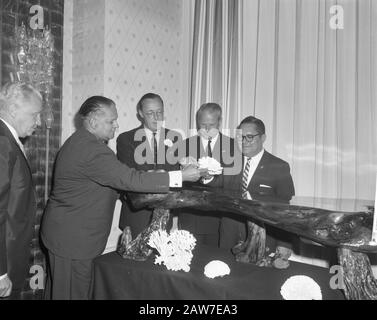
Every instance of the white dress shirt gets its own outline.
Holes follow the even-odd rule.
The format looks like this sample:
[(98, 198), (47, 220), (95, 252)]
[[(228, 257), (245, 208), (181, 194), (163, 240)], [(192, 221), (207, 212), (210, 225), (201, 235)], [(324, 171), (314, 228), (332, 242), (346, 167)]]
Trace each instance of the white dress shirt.
[[(210, 144), (212, 153), (213, 153), (214, 147), (219, 136), (219, 132), (213, 139), (212, 137)], [(208, 139), (203, 138), (205, 137), (200, 137), (201, 141), (202, 144), (205, 151), (207, 151), (208, 143)]]
[[(256, 168), (257, 168), (262, 157), (264, 153), (264, 149), (262, 149), (258, 154), (251, 158), (250, 166), (248, 174), (247, 183), (248, 186), (255, 172)], [(248, 158), (249, 157), (244, 156), (244, 165), (243, 169), (244, 171)]]
[[(151, 148), (152, 151), (154, 147), (153, 140), (153, 132), (148, 128), (144, 127), (145, 133), (146, 133), (146, 137), (148, 141)], [(157, 144), (157, 148), (159, 148), (160, 131), (162, 130), (157, 130), (156, 133), (155, 137)]]
[[(170, 171), (168, 172), (169, 176), (169, 187), (176, 188), (178, 188), (182, 187), (182, 172), (179, 170), (175, 171)], [(153, 132), (148, 128), (144, 127), (145, 133), (146, 133), (146, 137), (150, 145), (151, 149), (152, 151), (154, 147), (153, 140)], [(160, 131), (162, 130), (157, 130), (155, 138), (157, 143), (157, 148), (159, 147)]]
[[(214, 147), (216, 143), (219, 136), (219, 132), (214, 138), (212, 138), (210, 143), (212, 154), (213, 154)], [(208, 139), (203, 138), (205, 137), (200, 137), (201, 142), (205, 151), (207, 152), (208, 144)], [(210, 182), (215, 178), (213, 176), (207, 179), (203, 177), (202, 176), (201, 181), (203, 184), (207, 184)]]

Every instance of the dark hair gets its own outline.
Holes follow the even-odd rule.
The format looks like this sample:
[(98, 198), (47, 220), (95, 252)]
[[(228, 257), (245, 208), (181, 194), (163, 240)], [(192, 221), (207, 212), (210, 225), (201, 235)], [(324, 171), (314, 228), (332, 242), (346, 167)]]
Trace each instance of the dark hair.
[(137, 104), (137, 112), (141, 111), (143, 106), (142, 104), (144, 100), (151, 99), (159, 100), (164, 108), (164, 104), (162, 99), (160, 95), (153, 93), (148, 93), (144, 95), (143, 95)]
[(108, 98), (101, 96), (92, 96), (85, 101), (80, 108), (78, 112), (82, 119), (86, 119), (87, 118), (92, 114), (97, 112), (106, 107), (116, 106), (115, 105), (114, 101)]
[(218, 115), (218, 119), (220, 120), (222, 115), (222, 110), (219, 104), (215, 103), (204, 103), (206, 104), (202, 104), (196, 114), (196, 118), (197, 124), (200, 117), (204, 112), (215, 113)]
[(247, 116), (249, 117), (244, 118), (241, 122), (237, 128), (238, 129), (240, 129), (242, 124), (254, 124), (256, 128), (256, 131), (260, 134), (265, 134), (265, 126), (262, 120), (259, 119), (252, 116)]

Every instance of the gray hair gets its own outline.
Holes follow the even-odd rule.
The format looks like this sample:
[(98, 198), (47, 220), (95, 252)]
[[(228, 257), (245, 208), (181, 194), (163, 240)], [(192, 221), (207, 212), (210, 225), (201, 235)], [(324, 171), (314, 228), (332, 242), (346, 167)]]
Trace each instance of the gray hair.
[(8, 82), (1, 88), (0, 93), (0, 112), (8, 111), (9, 105), (13, 104), (22, 99), (27, 100), (31, 99), (33, 96), (36, 97), (42, 101), (43, 99), (42, 94), (31, 85), (27, 83), (23, 82), (13, 82), (15, 83)]
[(222, 116), (222, 110), (219, 104), (215, 103), (206, 103), (202, 105), (201, 105), (199, 109), (196, 114), (196, 120), (198, 124), (198, 122), (201, 116), (204, 112), (208, 112), (212, 114), (216, 114), (219, 121), (221, 120)]

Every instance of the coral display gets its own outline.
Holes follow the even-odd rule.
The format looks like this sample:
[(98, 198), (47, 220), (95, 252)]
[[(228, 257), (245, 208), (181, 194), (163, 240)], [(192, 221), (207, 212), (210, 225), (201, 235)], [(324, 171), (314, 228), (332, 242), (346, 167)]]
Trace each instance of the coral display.
[(289, 278), (285, 282), (281, 288), (281, 293), (282, 297), (286, 300), (322, 300), (322, 295), (321, 290), (318, 284), (311, 278), (307, 276), (303, 275), (297, 275)]
[(168, 270), (178, 271), (182, 270), (186, 272), (190, 272), (190, 266), (193, 255), (192, 252), (196, 244), (196, 240), (192, 234), (185, 230), (174, 230), (169, 234), (163, 230), (157, 230), (152, 233), (148, 242), (150, 246), (158, 251), (159, 255), (156, 255), (155, 264), (164, 264)]

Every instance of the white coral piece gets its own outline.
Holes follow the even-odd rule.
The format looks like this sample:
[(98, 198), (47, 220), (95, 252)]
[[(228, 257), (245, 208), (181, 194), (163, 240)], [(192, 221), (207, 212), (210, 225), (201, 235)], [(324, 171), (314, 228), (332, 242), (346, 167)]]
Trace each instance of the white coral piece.
[(157, 250), (160, 255), (156, 255), (155, 264), (164, 264), (168, 270), (178, 271), (182, 270), (186, 272), (190, 271), (190, 266), (193, 255), (192, 252), (196, 244), (196, 240), (192, 234), (187, 231), (183, 230), (174, 230), (169, 236), (166, 231), (157, 230), (152, 233), (148, 242), (149, 245)]
[(211, 157), (203, 157), (198, 160), (199, 169), (208, 169), (208, 173), (211, 175), (217, 175), (222, 173), (223, 168), (222, 168), (220, 163), (215, 159)]
[(209, 278), (222, 277), (226, 275), (230, 274), (230, 270), (229, 266), (225, 263), (219, 260), (213, 260), (206, 265), (204, 269), (204, 274)]
[(296, 275), (298, 276), (293, 276), (286, 280), (282, 286), (280, 292), (282, 296), (285, 300), (322, 300), (322, 295), (320, 286), (311, 278), (307, 276), (303, 275)]

